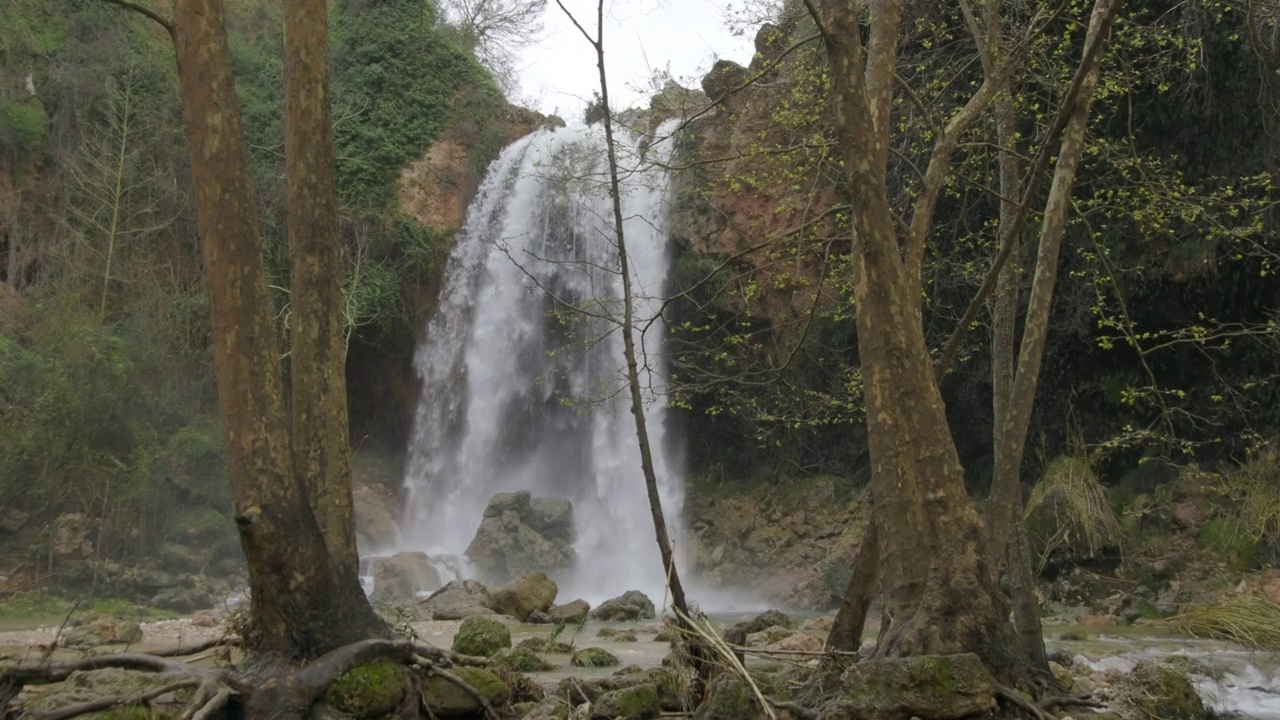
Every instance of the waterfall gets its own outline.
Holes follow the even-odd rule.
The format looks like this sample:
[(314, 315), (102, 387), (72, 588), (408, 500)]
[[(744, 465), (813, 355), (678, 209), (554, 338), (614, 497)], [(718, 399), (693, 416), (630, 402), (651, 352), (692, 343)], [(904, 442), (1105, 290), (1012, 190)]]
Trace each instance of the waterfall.
[[(558, 577), (562, 600), (580, 596), (594, 603), (629, 589), (642, 589), (657, 602), (663, 597), (664, 575), (657, 549), (630, 406), (621, 336), (622, 295), (602, 127), (542, 129), (507, 147), (489, 169), (446, 266), (443, 290), (414, 360), (423, 386), (407, 468), (407, 505), (401, 529), (401, 546), (460, 557), (473, 537), (489, 498), (497, 492), (527, 490), (537, 497), (567, 497), (574, 503), (576, 567), (567, 577)], [(672, 142), (623, 131), (614, 134), (623, 172), (621, 199), (635, 305), (635, 337), (641, 361), (649, 433), (664, 511), (674, 532), (683, 499), (683, 482), (665, 426), (661, 320), (648, 324), (660, 308), (669, 266), (666, 225), (669, 178), (661, 163), (671, 155)], [(664, 138), (674, 124), (667, 124), (657, 134)]]

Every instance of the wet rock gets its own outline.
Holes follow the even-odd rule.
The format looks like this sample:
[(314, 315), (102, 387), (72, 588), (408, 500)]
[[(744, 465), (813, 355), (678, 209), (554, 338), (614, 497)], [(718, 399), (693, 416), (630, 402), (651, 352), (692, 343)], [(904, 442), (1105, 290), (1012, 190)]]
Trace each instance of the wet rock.
[(374, 584), (370, 599), (377, 603), (396, 604), (405, 604), (412, 603), (419, 592), (435, 588), (440, 585), (440, 577), (425, 552), (402, 552), (390, 557), (372, 560), (371, 567)]
[(558, 591), (557, 585), (542, 572), (532, 572), (493, 593), (491, 606), (497, 613), (515, 618), (525, 623), (533, 612), (546, 612), (553, 604)]
[[(65, 682), (48, 686), (39, 690), (24, 708), (28, 714), (47, 713), (107, 697), (134, 697), (184, 679), (199, 679), (192, 676), (186, 676), (110, 668), (106, 669), (75, 673)], [(159, 717), (176, 717), (181, 714), (193, 694), (194, 689), (184, 689), (157, 698), (151, 702), (150, 712)], [(109, 716), (100, 713), (97, 718), (118, 717), (150, 717), (150, 715)]]
[(593, 705), (593, 716), (612, 719), (619, 718), (626, 720), (649, 720), (660, 717), (662, 712), (657, 691), (652, 685), (639, 684), (604, 693)]
[(389, 661), (357, 667), (340, 676), (326, 691), (325, 702), (348, 716), (355, 718), (381, 718), (395, 710), (403, 702), (406, 686), (406, 670), (400, 665)]
[(495, 619), (482, 616), (473, 616), (464, 620), (454, 638), (452, 646), (453, 651), (465, 655), (489, 657), (504, 649), (512, 647), (510, 631), (506, 625)]
[(542, 624), (546, 625), (551, 624), (556, 624), (556, 620), (549, 614), (541, 611), (535, 611), (524, 621), (529, 624)]
[(1202, 700), (1185, 672), (1174, 668), (1144, 662), (1137, 665), (1126, 680), (1127, 703), (1142, 717), (1161, 718), (1161, 720), (1207, 720), (1215, 716), (1206, 710)]
[(852, 665), (840, 679), (840, 697), (823, 708), (820, 715), (831, 720), (906, 720), (913, 716), (938, 720), (952, 720), (985, 713), (995, 709), (996, 705), (992, 678), (976, 654), (876, 659)]
[(578, 623), (586, 619), (591, 609), (589, 604), (585, 600), (577, 599), (565, 604), (554, 606), (547, 612), (553, 622)]
[(754, 716), (751, 705), (751, 695), (749, 690), (739, 677), (731, 673), (721, 673), (712, 680), (706, 695), (701, 704), (697, 707), (693, 716), (695, 720), (740, 720)]
[(574, 535), (571, 504), (563, 499), (533, 499), (528, 492), (498, 493), (489, 502), (480, 526), (466, 552), (481, 577), (492, 582), (506, 583), (531, 572), (550, 572), (569, 569), (575, 557), (572, 545)]
[[(449, 681), (435, 675), (428, 682), (423, 692), (424, 703), (434, 716), (443, 718), (472, 716), (482, 710), (480, 703), (471, 695)], [(511, 689), (504, 681), (491, 671), (481, 668), (463, 666), (451, 668), (450, 672), (473, 688), (492, 706), (501, 706), (511, 699)]]
[(766, 649), (776, 652), (791, 652), (798, 653), (798, 657), (802, 657), (807, 653), (820, 652), (824, 646), (823, 641), (811, 635), (803, 633), (794, 633), (776, 642), (767, 645)]
[(611, 653), (600, 648), (589, 647), (574, 653), (570, 661), (572, 666), (585, 668), (608, 667), (617, 666), (621, 664), (618, 658)]
[(493, 615), (492, 598), (487, 588), (477, 580), (460, 580), (451, 582), (418, 603), (418, 616), (433, 620), (457, 620), (479, 615)]
[(570, 654), (574, 651), (571, 645), (560, 642), (551, 642), (543, 638), (536, 637), (523, 639), (517, 647), (526, 648), (536, 653), (565, 654)]
[(522, 645), (515, 648), (505, 649), (493, 656), (492, 661), (494, 666), (520, 672), (539, 672), (553, 670), (554, 666), (542, 659), (531, 649)]
[(656, 617), (656, 610), (651, 600), (640, 591), (631, 590), (616, 598), (610, 599), (589, 612), (589, 616), (593, 619), (607, 621), (633, 621), (643, 619), (651, 619)]
[(526, 713), (519, 716), (526, 720), (568, 720), (573, 709), (566, 702), (556, 697), (549, 697), (534, 706)]

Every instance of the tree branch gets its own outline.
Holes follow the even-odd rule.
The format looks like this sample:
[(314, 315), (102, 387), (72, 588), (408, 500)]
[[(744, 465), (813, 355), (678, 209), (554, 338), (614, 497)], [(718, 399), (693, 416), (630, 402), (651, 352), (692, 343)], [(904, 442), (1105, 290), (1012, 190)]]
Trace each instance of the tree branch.
[(113, 4), (136, 12), (152, 20), (160, 25), (172, 36), (174, 28), (170, 19), (151, 9), (143, 5), (127, 0), (102, 0), (105, 2)]

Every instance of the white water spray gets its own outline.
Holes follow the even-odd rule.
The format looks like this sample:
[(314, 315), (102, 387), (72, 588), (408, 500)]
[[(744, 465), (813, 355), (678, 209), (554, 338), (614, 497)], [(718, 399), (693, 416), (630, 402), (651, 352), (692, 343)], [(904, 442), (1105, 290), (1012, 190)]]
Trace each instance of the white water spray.
[[(536, 497), (566, 497), (574, 502), (577, 564), (568, 577), (557, 577), (562, 598), (582, 597), (594, 603), (628, 589), (642, 589), (657, 601), (663, 597), (664, 575), (654, 536), (627, 389), (621, 337), (622, 294), (603, 132), (596, 126), (538, 131), (506, 148), (490, 168), (446, 267), (445, 285), (415, 360), (423, 385), (406, 477), (408, 504), (401, 528), (401, 546), (460, 557), (475, 533), (489, 498), (497, 492), (528, 490)], [(635, 304), (635, 334), (646, 391), (646, 414), (663, 507), (674, 532), (683, 499), (683, 482), (665, 426), (661, 320), (649, 323), (659, 310), (669, 264), (666, 224), (669, 177), (661, 166), (672, 152), (669, 138), (646, 146), (647, 137), (623, 131), (615, 135), (622, 167), (622, 205)], [(665, 125), (657, 135), (664, 139), (673, 125)]]

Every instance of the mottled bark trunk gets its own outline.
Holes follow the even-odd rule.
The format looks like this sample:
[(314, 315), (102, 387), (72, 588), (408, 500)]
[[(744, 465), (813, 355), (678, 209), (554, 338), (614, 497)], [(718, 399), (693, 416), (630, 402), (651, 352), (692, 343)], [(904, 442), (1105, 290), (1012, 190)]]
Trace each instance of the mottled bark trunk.
[(294, 659), (312, 658), (339, 646), (378, 634), (383, 626), (369, 607), (355, 575), (340, 573), (332, 561), (319, 528), (295, 476), (280, 373), (239, 109), (234, 87), (222, 0), (177, 0), (171, 26), (176, 51), (180, 87), (211, 308), (216, 378), (238, 529), (249, 568), (252, 623), (251, 646), (258, 651)]
[[(968, 502), (961, 465), (946, 422), (945, 411), (919, 320), (919, 298), (911, 294), (889, 207), (885, 174), (875, 161), (888, 145), (888, 130), (873, 123), (867, 88), (879, 86), (863, 78), (865, 67), (859, 37), (857, 2), (832, 2), (825, 27), (837, 115), (837, 129), (854, 213), (855, 295), (859, 351), (863, 372), (874, 502), (886, 611), (894, 622), (877, 651), (877, 656), (977, 652), (1000, 674), (1014, 674), (1018, 659), (1014, 657), (1005, 606), (980, 553), (981, 523)], [(892, 64), (874, 58), (871, 67), (892, 70)]]
[(326, 0), (285, 0), (285, 146), (288, 222), (291, 268), (290, 300), (292, 305), (290, 368), (293, 454), (296, 471), (340, 573), (354, 575), (359, 573), (351, 489), (345, 365), (346, 347), (343, 333), (339, 229), (328, 64)]
[(869, 522), (854, 559), (851, 577), (826, 642), (826, 648), (830, 650), (851, 652), (859, 649), (868, 611), (879, 587), (879, 550), (876, 527), (873, 522)]

